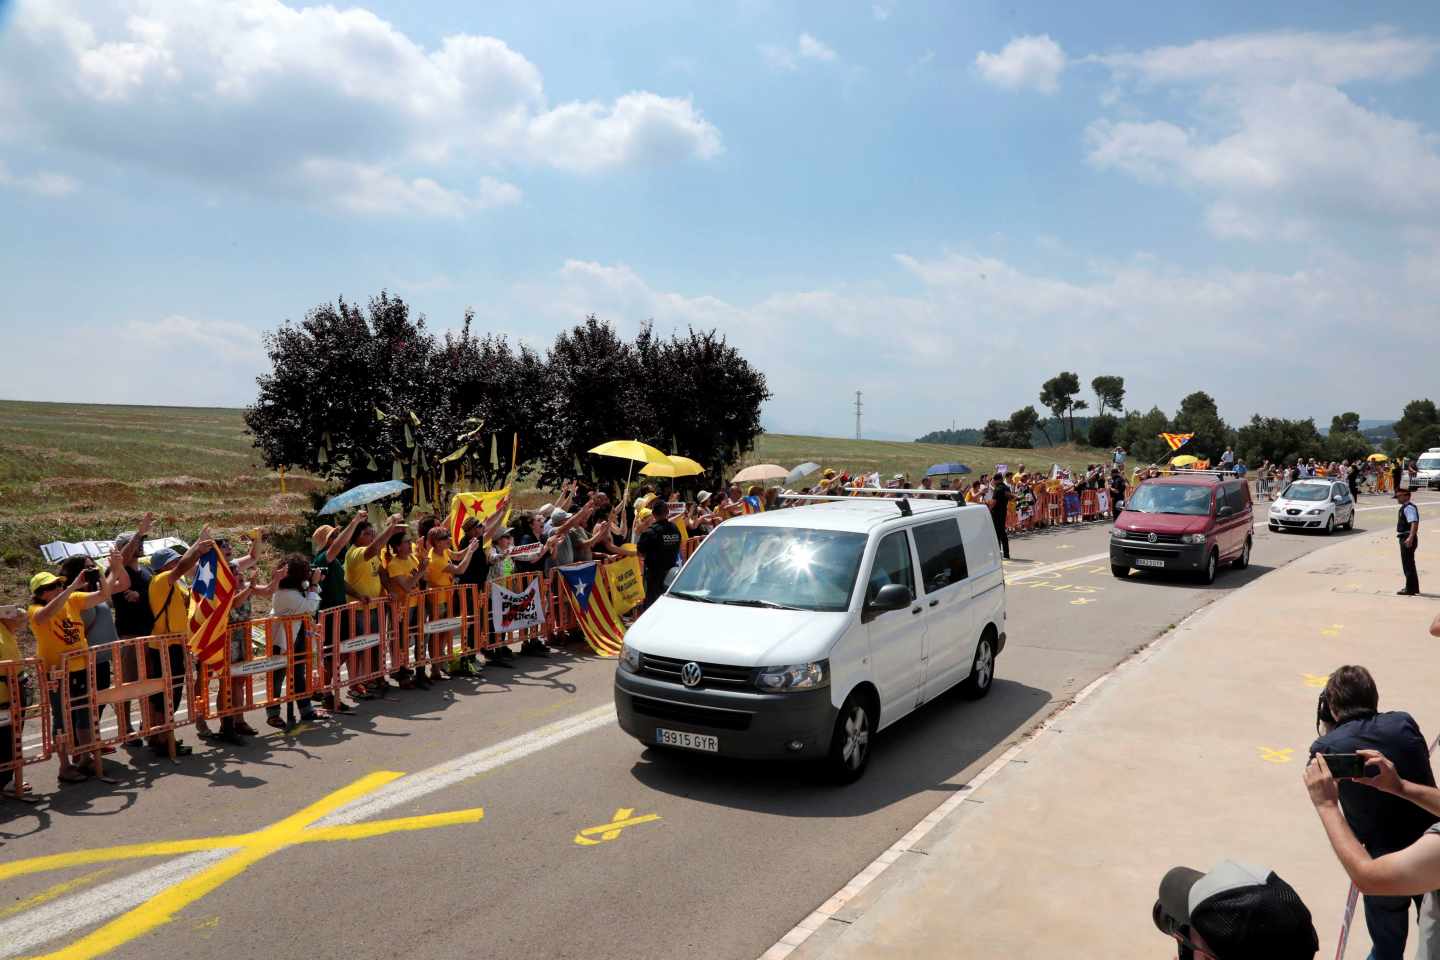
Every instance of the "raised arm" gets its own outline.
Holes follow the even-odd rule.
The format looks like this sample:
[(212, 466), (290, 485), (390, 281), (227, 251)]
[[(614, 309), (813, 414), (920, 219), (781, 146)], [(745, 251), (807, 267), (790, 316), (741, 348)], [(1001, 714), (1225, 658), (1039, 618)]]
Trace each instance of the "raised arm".
[(122, 564), (127, 566), (135, 563), (143, 547), (146, 535), (151, 528), (155, 519), (154, 512), (147, 512), (141, 519), (137, 526), (135, 536), (129, 541), (121, 552)]
[[(1322, 755), (1316, 755), (1305, 769), (1304, 780), (1333, 851), (1348, 875), (1362, 894), (1403, 896), (1421, 894), (1440, 887), (1440, 835), (1425, 834), (1407, 848), (1378, 858), (1372, 858), (1356, 837), (1339, 806), (1337, 785)], [(1369, 783), (1394, 777), (1394, 768), (1385, 760), (1380, 776), (1362, 781)], [(1364, 751), (1370, 764), (1377, 762), (1375, 751)]]
[(453, 576), (463, 575), (467, 571), (475, 553), (481, 542), (481, 537), (472, 537), (466, 549), (462, 552), (457, 560), (453, 559), (446, 567), (446, 571)]
[(397, 514), (391, 516), (386, 528), (375, 538), (369, 546), (365, 548), (364, 555), (365, 559), (372, 559), (379, 554), (382, 548), (398, 533), (404, 528), (403, 518)]
[(179, 579), (189, 573), (195, 566), (201, 557), (215, 547), (210, 529), (207, 524), (201, 531), (198, 539), (183, 555), (174, 571), (175, 578)]
[(131, 581), (123, 559), (123, 552), (112, 550), (108, 559), (109, 566), (107, 578), (110, 582), (110, 594), (122, 593), (129, 589)]
[(334, 562), (346, 549), (355, 535), (356, 529), (365, 516), (365, 511), (358, 510), (347, 525), (332, 541), (326, 552), (326, 562)]

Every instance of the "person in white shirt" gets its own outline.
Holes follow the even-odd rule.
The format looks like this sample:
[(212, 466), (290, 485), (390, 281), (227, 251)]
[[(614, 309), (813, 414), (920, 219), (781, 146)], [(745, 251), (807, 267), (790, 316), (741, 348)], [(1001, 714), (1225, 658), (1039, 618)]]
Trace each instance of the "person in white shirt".
[[(315, 614), (320, 604), (320, 584), (324, 576), (323, 568), (312, 568), (309, 559), (296, 553), (283, 562), (284, 574), (278, 579), (271, 603), (271, 615), (275, 617), (298, 617)], [(291, 694), (306, 692), (307, 673), (305, 655), (309, 649), (318, 649), (306, 635), (301, 622), (297, 620), (271, 625), (269, 629), (270, 654), (287, 657), (290, 649), (294, 649)], [(310, 698), (299, 700), (301, 722), (311, 722), (318, 718)], [(285, 687), (287, 669), (281, 668), (272, 674), (271, 687), (277, 696)], [(267, 707), (267, 725), (283, 729), (284, 725), (277, 705)]]

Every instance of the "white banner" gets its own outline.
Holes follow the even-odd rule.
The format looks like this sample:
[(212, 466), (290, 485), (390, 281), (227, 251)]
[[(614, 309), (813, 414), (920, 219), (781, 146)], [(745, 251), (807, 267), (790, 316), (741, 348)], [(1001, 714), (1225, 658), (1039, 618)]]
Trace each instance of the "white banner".
[(532, 578), (524, 591), (514, 593), (497, 583), (491, 583), (490, 606), (493, 633), (499, 634), (544, 625), (544, 612), (540, 590), (541, 584), (539, 578)]

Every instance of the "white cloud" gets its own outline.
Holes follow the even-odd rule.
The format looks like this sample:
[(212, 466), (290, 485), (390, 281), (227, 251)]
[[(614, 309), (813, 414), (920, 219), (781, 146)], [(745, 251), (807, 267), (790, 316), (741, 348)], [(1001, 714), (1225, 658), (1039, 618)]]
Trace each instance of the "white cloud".
[[(549, 285), (525, 291), (522, 307), (557, 329), (593, 311), (629, 335), (648, 317), (662, 333), (690, 326), (719, 329), (766, 373), (775, 394), (767, 421), (793, 430), (843, 434), (849, 422), (840, 398), (857, 388), (866, 391), (867, 422), (916, 436), (955, 416), (969, 425), (1034, 401), (1039, 383), (1015, 377), (1015, 362), (1031, 369), (1113, 370), (1127, 377), (1133, 406), (1174, 408), (1184, 393), (1204, 388), (1220, 399), (1223, 414), (1241, 422), (1257, 411), (1286, 416), (1324, 415), (1311, 396), (1290, 389), (1295, 377), (1318, 383), (1346, 383), (1348, 396), (1363, 396), (1376, 415), (1401, 406), (1440, 346), (1440, 326), (1432, 322), (1438, 245), (1424, 257), (1378, 266), (1339, 256), (1317, 256), (1306, 268), (1286, 272), (1182, 268), (1149, 255), (1095, 267), (1083, 280), (1030, 272), (1013, 263), (983, 254), (896, 255), (896, 289), (919, 283), (919, 292), (901, 294), (881, 289), (854, 290), (843, 284), (775, 292), (746, 304), (707, 293), (679, 293), (655, 286), (627, 265), (569, 260)], [(1251, 339), (1258, 328), (1277, 341), (1296, 336), (1342, 343), (1382, 328), (1372, 361), (1357, 368), (1345, 352), (1322, 351), (1298, 360), (1289, 380), (1275, 380), (1262, 353), (1238, 357), (1231, 345)], [(914, 403), (914, 397), (945, 397), (944, 406)], [(1188, 374), (1175, 374), (1175, 356), (1185, 356)]]
[(837, 53), (826, 44), (808, 33), (802, 33), (799, 37), (797, 43), (797, 50), (800, 57), (825, 62), (830, 62), (837, 59)]
[(873, 2), (871, 8), (874, 19), (882, 22), (888, 20), (893, 13), (895, 4), (890, 0), (886, 0), (886, 2)]
[(1341, 34), (1287, 31), (1228, 36), (1180, 46), (1166, 46), (1139, 51), (1087, 58), (1107, 66), (1119, 74), (1159, 85), (1191, 82), (1232, 81), (1287, 84), (1301, 79), (1336, 86), (1360, 80), (1396, 81), (1415, 77), (1428, 68), (1440, 46), (1428, 38), (1402, 34), (1388, 27)]
[(1127, 119), (1098, 118), (1086, 130), (1087, 160), (1098, 169), (1122, 171), (1149, 183), (1173, 183), (1209, 199), (1205, 223), (1216, 237), (1309, 239), (1326, 225), (1365, 223), (1393, 228), (1428, 224), (1440, 213), (1440, 138), (1417, 122), (1357, 102), (1339, 85), (1363, 80), (1396, 82), (1414, 77), (1430, 66), (1440, 46), (1430, 39), (1379, 29), (1347, 34), (1273, 33), (1227, 37), (1186, 45), (1090, 58), (1111, 68), (1113, 83), (1145, 93), (1157, 88), (1164, 96), (1147, 98), (1151, 110), (1168, 116), (1135, 119), (1136, 102), (1126, 103)]
[(12, 174), (3, 161), (0, 161), (0, 187), (9, 187), (45, 197), (63, 197), (76, 191), (79, 187), (79, 182), (70, 176), (50, 171), (40, 171), (27, 175)]
[(265, 358), (259, 333), (252, 327), (233, 322), (198, 319), (178, 314), (156, 319), (130, 320), (124, 327), (126, 335), (134, 341), (162, 351), (184, 347), (199, 347), (209, 356), (221, 358), (232, 363), (257, 364)]
[(1066, 67), (1067, 59), (1061, 47), (1047, 35), (1030, 35), (1012, 39), (997, 55), (983, 51), (977, 55), (975, 63), (982, 77), (991, 84), (1010, 90), (1030, 89), (1049, 94), (1057, 91), (1059, 76)]
[(789, 72), (798, 71), (803, 61), (832, 62), (838, 60), (838, 55), (834, 49), (809, 33), (802, 32), (793, 47), (770, 44), (761, 44), (758, 49), (762, 56), (772, 68)]
[[(0, 46), (0, 139), (67, 150), (212, 185), (295, 198), (338, 209), (448, 216), (515, 201), (519, 191), (494, 177), (498, 169), (535, 166), (595, 170), (622, 165), (714, 157), (721, 149), (720, 135), (690, 100), (637, 90), (609, 102), (548, 103), (538, 67), (498, 38), (452, 34), (428, 49), (367, 9), (322, 6), (295, 8), (276, 0), (124, 0), (111, 6), (55, 0), (19, 5)], [(351, 172), (334, 191), (308, 173), (316, 165)], [(575, 160), (577, 136), (600, 136), (599, 159)]]

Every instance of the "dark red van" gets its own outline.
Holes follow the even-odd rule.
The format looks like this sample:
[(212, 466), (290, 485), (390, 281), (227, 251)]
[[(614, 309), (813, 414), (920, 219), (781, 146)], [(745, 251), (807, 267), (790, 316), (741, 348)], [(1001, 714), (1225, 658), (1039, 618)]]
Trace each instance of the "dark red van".
[(1195, 572), (1206, 584), (1213, 582), (1221, 564), (1232, 563), (1238, 570), (1248, 566), (1252, 544), (1253, 512), (1248, 483), (1223, 474), (1203, 473), (1184, 473), (1145, 480), (1132, 490), (1111, 531), (1110, 560), (1113, 575), (1124, 579), (1132, 568)]

